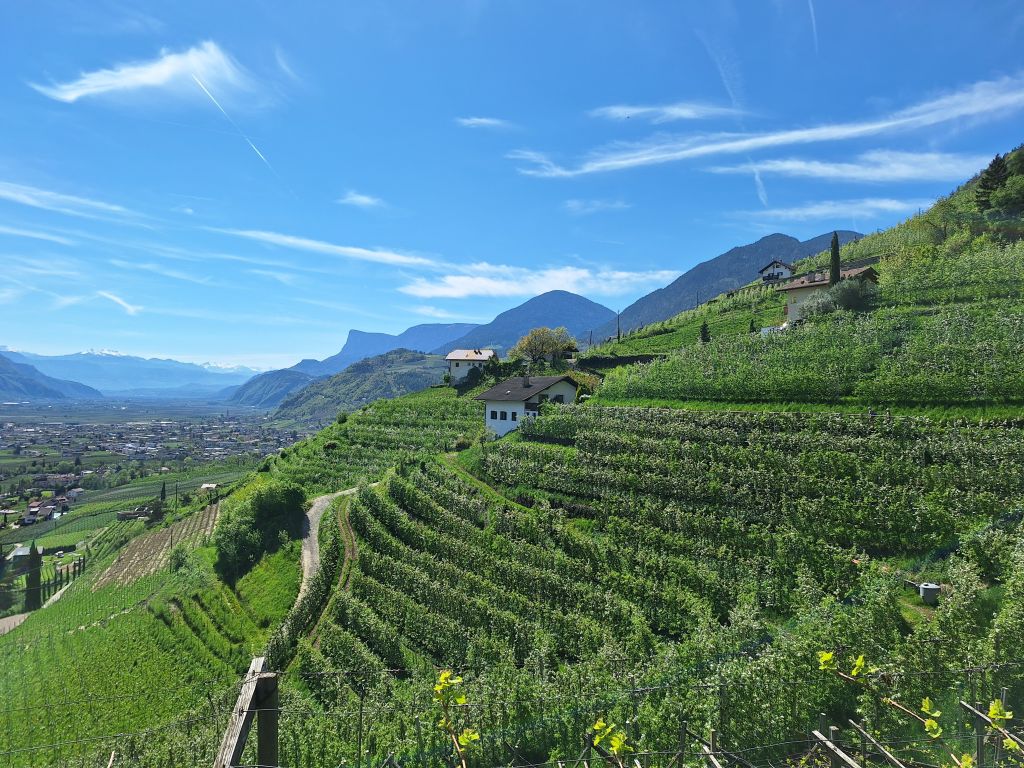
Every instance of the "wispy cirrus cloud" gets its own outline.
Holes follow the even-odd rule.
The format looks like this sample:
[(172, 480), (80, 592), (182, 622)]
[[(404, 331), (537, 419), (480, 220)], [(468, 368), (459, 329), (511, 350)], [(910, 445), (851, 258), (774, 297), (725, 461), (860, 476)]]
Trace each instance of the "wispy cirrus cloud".
[(751, 172), (834, 181), (887, 183), (905, 181), (955, 181), (971, 177), (991, 159), (983, 155), (970, 155), (934, 152), (911, 152), (875, 150), (861, 154), (853, 162), (832, 162), (798, 158), (773, 159), (746, 163), (734, 166), (718, 166), (707, 169), (714, 173), (726, 174)]
[(98, 297), (106, 299), (121, 307), (128, 315), (134, 316), (144, 309), (142, 306), (130, 304), (129, 302), (117, 295), (108, 291), (98, 291), (94, 294)]
[(473, 321), (474, 319), (431, 305), (419, 305), (411, 308), (412, 312), (419, 315), (440, 320), (457, 321)]
[(588, 215), (608, 211), (616, 211), (629, 209), (631, 205), (623, 200), (581, 199), (570, 199), (565, 201), (564, 206), (565, 210), (574, 215)]
[(7, 235), (38, 240), (70, 246), (75, 245), (76, 241), (70, 239), (65, 237), (35, 230), (30, 230), (0, 225), (0, 235)]
[(459, 117), (455, 118), (455, 122), (462, 127), (474, 128), (506, 129), (514, 127), (514, 124), (509, 121), (498, 118), (473, 116), (475, 117)]
[(371, 195), (360, 193), (355, 190), (350, 189), (340, 198), (336, 202), (340, 204), (366, 209), (386, 206), (385, 202), (380, 198)]
[(210, 230), (249, 240), (290, 249), (344, 258), (399, 266), (418, 267), (431, 267), (436, 264), (432, 259), (383, 249), (374, 249), (336, 244), (325, 241), (260, 230), (247, 230), (210, 228)]
[(518, 150), (507, 155), (511, 159), (524, 161), (529, 164), (519, 169), (522, 174), (547, 178), (566, 178), (727, 154), (739, 154), (780, 147), (864, 138), (929, 127), (959, 120), (988, 121), (1019, 111), (1024, 107), (1024, 73), (992, 80), (982, 81), (874, 119), (841, 122), (765, 133), (726, 133), (686, 136), (658, 134), (640, 142), (612, 144), (591, 153), (575, 166), (558, 164), (546, 154), (532, 150)]
[(158, 263), (150, 262), (129, 261), (120, 259), (110, 259), (110, 264), (120, 269), (145, 272), (172, 279), (204, 286), (212, 285), (209, 277), (197, 275), (179, 270), (172, 269)]
[(84, 218), (127, 217), (140, 215), (122, 206), (94, 199), (71, 195), (13, 182), (0, 181), (0, 200), (5, 200), (27, 206)]
[(740, 109), (693, 102), (677, 102), (663, 105), (610, 105), (591, 110), (589, 116), (621, 121), (628, 119), (642, 119), (657, 124), (683, 120), (695, 120), (716, 117), (734, 117), (745, 113)]
[(472, 296), (504, 297), (537, 295), (557, 288), (586, 295), (603, 296), (617, 296), (645, 286), (663, 284), (679, 275), (677, 271), (661, 270), (636, 272), (568, 266), (534, 269), (485, 263), (468, 265), (462, 273), (444, 275), (434, 279), (419, 278), (399, 288), (402, 293), (422, 298), (464, 298)]
[(864, 199), (815, 201), (800, 206), (759, 210), (735, 214), (740, 217), (769, 221), (803, 221), (823, 219), (841, 219), (841, 220), (874, 218), (882, 215), (903, 214), (912, 214), (919, 210), (929, 208), (935, 201), (931, 199), (920, 199), (902, 200), (887, 198), (862, 198)]
[(206, 41), (184, 51), (172, 52), (165, 49), (154, 59), (117, 64), (108, 68), (81, 73), (76, 79), (48, 84), (29, 83), (32, 88), (49, 98), (72, 104), (82, 98), (106, 96), (114, 97), (156, 91), (184, 98), (193, 99), (200, 95), (192, 78), (198, 78), (210, 87), (223, 94), (256, 90), (255, 84), (247, 72), (214, 42)]
[(278, 270), (258, 269), (247, 269), (247, 273), (273, 280), (283, 285), (290, 286), (294, 284), (297, 278), (295, 274)]

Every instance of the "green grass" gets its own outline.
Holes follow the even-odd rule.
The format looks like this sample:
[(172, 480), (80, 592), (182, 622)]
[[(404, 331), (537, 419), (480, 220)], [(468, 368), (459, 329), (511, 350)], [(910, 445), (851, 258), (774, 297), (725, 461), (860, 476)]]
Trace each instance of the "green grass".
[(283, 617), (295, 602), (301, 582), (301, 568), (299, 564), (300, 544), (294, 541), (274, 552), (265, 556), (257, 565), (238, 581), (235, 588), (241, 602), (260, 627), (266, 628)]

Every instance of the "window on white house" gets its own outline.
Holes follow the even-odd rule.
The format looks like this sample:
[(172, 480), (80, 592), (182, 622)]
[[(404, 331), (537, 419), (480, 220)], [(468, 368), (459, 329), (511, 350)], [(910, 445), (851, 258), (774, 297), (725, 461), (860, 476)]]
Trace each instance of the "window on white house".
[(492, 410), (490, 413), (490, 417), (492, 420), (496, 420), (498, 418), (498, 414), (496, 410)]
[(517, 412), (513, 411), (512, 413), (511, 411), (511, 420), (513, 421), (517, 421)]
[(459, 367), (459, 362), (455, 362), (455, 367)]
[(500, 414), (500, 420), (508, 420), (508, 413), (505, 411), (501, 411)]

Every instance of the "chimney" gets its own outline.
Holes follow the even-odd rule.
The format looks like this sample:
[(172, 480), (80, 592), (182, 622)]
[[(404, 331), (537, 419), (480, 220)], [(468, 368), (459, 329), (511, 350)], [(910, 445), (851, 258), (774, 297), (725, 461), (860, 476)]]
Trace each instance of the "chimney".
[(529, 388), (531, 385), (530, 377), (528, 374), (524, 374), (522, 378), (522, 384), (524, 388)]

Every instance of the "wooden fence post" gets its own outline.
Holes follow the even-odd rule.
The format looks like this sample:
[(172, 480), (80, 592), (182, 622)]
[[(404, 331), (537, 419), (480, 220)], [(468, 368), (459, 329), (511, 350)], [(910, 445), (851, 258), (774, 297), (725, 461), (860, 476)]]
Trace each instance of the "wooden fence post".
[(264, 671), (265, 657), (255, 657), (252, 661), (241, 688), (219, 751), (214, 763), (214, 768), (233, 768), (239, 764), (252, 723), (254, 714), (258, 714), (257, 759), (261, 766), (278, 766), (278, 738), (279, 702), (278, 681), (275, 673)]

